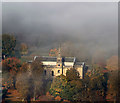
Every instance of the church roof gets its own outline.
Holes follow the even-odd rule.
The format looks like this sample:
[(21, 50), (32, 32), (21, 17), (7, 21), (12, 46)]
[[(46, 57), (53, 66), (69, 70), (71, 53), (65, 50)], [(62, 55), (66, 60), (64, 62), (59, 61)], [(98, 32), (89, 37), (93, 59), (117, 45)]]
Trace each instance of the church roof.
[[(33, 58), (35, 59), (33, 60), (38, 59), (40, 59), (42, 61), (49, 61), (56, 62), (57, 61), (57, 57), (44, 56), (39, 57), (37, 56)], [(64, 63), (65, 62), (74, 62), (75, 58), (76, 57), (62, 57)]]
[(75, 57), (65, 57), (63, 58), (64, 62), (74, 62)]
[(79, 66), (84, 65), (84, 62), (77, 62), (76, 61), (75, 66)]
[(57, 61), (57, 58), (55, 57), (41, 57), (42, 59), (40, 60), (45, 61)]

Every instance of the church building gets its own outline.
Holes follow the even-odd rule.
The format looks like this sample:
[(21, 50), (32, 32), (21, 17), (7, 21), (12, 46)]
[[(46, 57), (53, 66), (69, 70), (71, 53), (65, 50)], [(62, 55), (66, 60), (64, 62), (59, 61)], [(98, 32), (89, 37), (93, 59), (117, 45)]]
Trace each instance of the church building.
[(62, 74), (66, 76), (67, 69), (68, 70), (72, 68), (75, 68), (79, 73), (80, 79), (83, 79), (84, 78), (84, 74), (85, 64), (84, 62), (78, 62), (76, 59), (76, 57), (62, 57), (61, 55), (61, 51), (59, 47), (58, 56), (54, 57), (48, 56), (36, 56), (35, 55), (34, 60), (38, 59), (39, 61), (40, 59), (44, 66), (44, 74), (46, 79), (52, 79), (56, 76), (58, 76)]

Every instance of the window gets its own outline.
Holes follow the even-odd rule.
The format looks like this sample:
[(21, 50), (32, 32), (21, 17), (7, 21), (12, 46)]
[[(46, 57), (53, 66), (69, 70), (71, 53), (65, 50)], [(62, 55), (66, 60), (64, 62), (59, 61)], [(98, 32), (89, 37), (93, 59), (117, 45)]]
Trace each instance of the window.
[(44, 74), (46, 75), (46, 70), (44, 70)]
[(60, 64), (57, 65), (60, 66)]
[(60, 73), (60, 70), (58, 70), (58, 73)]
[(52, 76), (54, 76), (54, 71), (52, 71)]
[(60, 59), (58, 59), (57, 62), (60, 62)]

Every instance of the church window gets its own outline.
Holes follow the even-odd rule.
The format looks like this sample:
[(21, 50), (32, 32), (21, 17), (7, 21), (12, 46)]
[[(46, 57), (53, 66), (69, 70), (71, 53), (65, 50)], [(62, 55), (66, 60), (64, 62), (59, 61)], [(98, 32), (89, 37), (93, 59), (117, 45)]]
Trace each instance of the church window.
[(60, 70), (58, 70), (58, 73), (60, 73)]
[(54, 71), (52, 71), (52, 76), (54, 76)]

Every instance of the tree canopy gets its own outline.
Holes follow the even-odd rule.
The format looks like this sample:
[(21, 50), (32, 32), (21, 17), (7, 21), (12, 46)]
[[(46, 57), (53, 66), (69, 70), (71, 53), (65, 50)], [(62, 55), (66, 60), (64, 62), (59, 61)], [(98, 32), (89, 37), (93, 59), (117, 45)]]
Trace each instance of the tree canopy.
[[(15, 80), (17, 73), (20, 71), (20, 68), (21, 68), (21, 61), (18, 58), (12, 57), (12, 58), (7, 58), (7, 59), (5, 59), (2, 61), (2, 73), (3, 73), (3, 77), (6, 82), (9, 82), (10, 85), (13, 85), (15, 87), (15, 82), (17, 81)], [(3, 82), (4, 83), (4, 82)], [(14, 84), (14, 85), (13, 84)]]
[(14, 49), (16, 45), (16, 39), (14, 35), (4, 34), (2, 36), (2, 58), (4, 59), (6, 57), (11, 57), (15, 55), (15, 53)]
[(17, 89), (21, 94), (22, 92), (22, 97), (27, 100), (30, 100), (31, 98), (35, 98), (34, 99), (43, 93), (43, 88), (42, 90), (43, 84), (43, 66), (41, 62), (37, 60), (36, 60), (31, 63), (24, 63), (21, 68), (21, 70), (17, 76)]
[(67, 70), (66, 77), (68, 81), (76, 80), (80, 78), (79, 75), (79, 73), (76, 69), (72, 68), (69, 70)]

